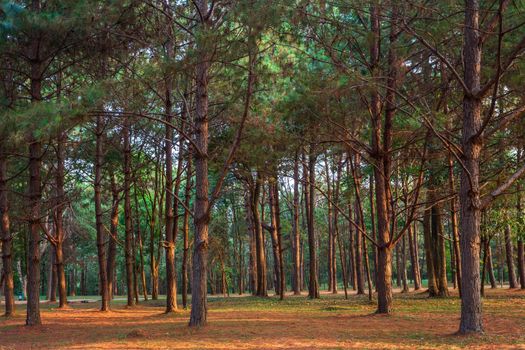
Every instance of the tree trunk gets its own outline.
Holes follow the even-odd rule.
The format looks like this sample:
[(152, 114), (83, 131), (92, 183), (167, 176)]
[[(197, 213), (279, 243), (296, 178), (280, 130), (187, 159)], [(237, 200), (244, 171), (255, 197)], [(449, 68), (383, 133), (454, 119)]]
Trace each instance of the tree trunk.
[(182, 298), (183, 308), (187, 308), (188, 280), (188, 264), (189, 242), (189, 229), (190, 231), (189, 223), (190, 213), (188, 209), (190, 205), (192, 182), (192, 164), (191, 153), (188, 153), (187, 166), (186, 173), (185, 196), (185, 208), (183, 220), (183, 243), (182, 272)]
[(300, 239), (299, 208), (300, 204), (299, 193), (299, 156), (296, 151), (294, 162), (294, 169), (293, 178), (294, 182), (293, 195), (293, 210), (292, 233), (292, 242), (293, 274), (293, 287), (294, 295), (300, 295), (301, 289), (301, 275), (300, 268), (301, 270), (300, 248), (301, 244)]
[(112, 172), (111, 175), (112, 207), (111, 210), (110, 237), (109, 236), (107, 255), (107, 264), (106, 268), (107, 274), (108, 289), (109, 299), (111, 300), (113, 297), (113, 281), (115, 278), (115, 267), (117, 248), (118, 233), (119, 217), (119, 207), (120, 197), (116, 182), (115, 176)]
[(125, 227), (125, 258), (126, 276), (127, 298), (127, 306), (135, 306), (134, 279), (134, 274), (133, 263), (134, 259), (133, 252), (133, 238), (131, 200), (131, 159), (130, 126), (131, 128), (129, 117), (125, 117), (124, 123), (122, 131), (123, 132), (124, 150), (124, 165), (123, 169), (124, 175), (124, 205)]
[(65, 135), (61, 130), (59, 133), (56, 152), (56, 157), (57, 163), (55, 180), (56, 190), (56, 204), (54, 212), (54, 218), (55, 250), (55, 260), (58, 284), (59, 300), (59, 308), (63, 308), (67, 306), (67, 293), (65, 271), (63, 253), (63, 242), (65, 238), (65, 234), (63, 224), (63, 215), (65, 208), (64, 177), (65, 175), (65, 156), (64, 151)]
[(96, 127), (95, 133), (96, 133), (95, 171), (94, 180), (94, 196), (96, 220), (97, 250), (98, 255), (99, 275), (101, 299), (101, 306), (100, 311), (109, 311), (110, 304), (108, 281), (107, 276), (106, 263), (105, 240), (106, 236), (104, 232), (102, 201), (101, 195), (102, 187), (102, 179), (103, 149), (103, 135), (105, 126), (104, 125), (102, 116), (97, 116)]
[(279, 188), (278, 180), (276, 171), (275, 178), (275, 182), (270, 182), (269, 187), (270, 202), (272, 221), (272, 228), (275, 233), (276, 237), (276, 255), (277, 261), (275, 265), (276, 266), (277, 283), (275, 287), (275, 291), (279, 290), (280, 299), (283, 300), (284, 298), (285, 287), (284, 264), (283, 257), (282, 240), (282, 236), (280, 220)]
[[(41, 325), (39, 295), (40, 297), (40, 252), (39, 247), (41, 226), (41, 202), (42, 196), (41, 189), (41, 171), (42, 143), (38, 140), (33, 131), (29, 131), (28, 137), (29, 153), (29, 179), (28, 186), (29, 214), (29, 227), (27, 259), (27, 305), (26, 326), (32, 326)], [(31, 101), (34, 103), (40, 103), (42, 99), (42, 78), (43, 64), (39, 59), (39, 43), (36, 39), (32, 44), (32, 53), (35, 61), (31, 63)], [(33, 10), (40, 11), (40, 1), (33, 1)]]
[(139, 264), (138, 272), (140, 276), (143, 297), (146, 302), (148, 300), (148, 296), (146, 279), (145, 268), (144, 254), (142, 234), (140, 223), (140, 216), (137, 189), (135, 186), (134, 197), (135, 201), (136, 223), (136, 228), (137, 236), (136, 238), (139, 249), (139, 260), (140, 266)]
[(487, 240), (486, 245), (487, 262), (487, 266), (491, 288), (493, 289), (497, 288), (497, 285), (494, 273), (493, 260), (492, 256), (492, 252), (490, 244), (490, 240)]
[(309, 258), (309, 298), (313, 299), (315, 298), (319, 298), (319, 289), (317, 271), (317, 259), (316, 246), (314, 210), (315, 206), (315, 165), (316, 159), (314, 152), (313, 145), (310, 145), (308, 160), (308, 184), (309, 188), (307, 200), (308, 204), (307, 216), (308, 236)]
[(251, 211), (253, 215), (253, 221), (256, 239), (256, 246), (257, 284), (256, 288), (258, 296), (267, 296), (267, 273), (266, 260), (263, 231), (262, 229), (261, 218), (259, 210), (259, 202), (263, 180), (259, 172), (257, 172), (255, 183), (253, 187), (253, 192), (251, 202)]
[(416, 250), (417, 240), (417, 235), (415, 230), (413, 230), (414, 225), (410, 225), (407, 232), (408, 238), (410, 255), (411, 261), (412, 275), (414, 282), (414, 288), (417, 292), (421, 287), (421, 281), (419, 263), (417, 254)]
[(404, 235), (402, 239), (402, 243), (401, 248), (402, 252), (401, 253), (401, 269), (402, 285), (403, 287), (402, 292), (409, 292), (409, 289), (407, 279), (407, 269), (406, 264), (407, 260), (406, 255), (406, 235)]
[(480, 290), (480, 268), (479, 263), (481, 207), (479, 181), (479, 161), (482, 143), (479, 133), (482, 125), (481, 112), (481, 97), (474, 95), (480, 88), (481, 64), (481, 51), (479, 25), (479, 5), (478, 0), (465, 0), (464, 45), (463, 49), (464, 71), (464, 82), (471, 93), (465, 93), (463, 100), (463, 115), (462, 138), (461, 143), (464, 168), (462, 166), (459, 196), (460, 204), (460, 229), (461, 233), (460, 242), (461, 255), (462, 287), (461, 318), (459, 330), (460, 334), (473, 333), (479, 333), (483, 332), (482, 317), (482, 308)]
[[(204, 326), (207, 321), (207, 282), (208, 238), (209, 215), (208, 152), (208, 77), (210, 64), (205, 45), (198, 39), (196, 44), (199, 60), (196, 67), (196, 97), (195, 120), (195, 143), (198, 148), (198, 152), (194, 152), (195, 160), (195, 185), (196, 193), (195, 197), (194, 222), (195, 229), (194, 240), (192, 294), (192, 306), (189, 326)], [(203, 34), (209, 29), (208, 6), (207, 0), (195, 0), (199, 13), (203, 14), (200, 26)]]
[(449, 294), (447, 283), (446, 264), (446, 254), (445, 241), (443, 229), (441, 206), (440, 204), (435, 204), (432, 208), (432, 226), (433, 248), (433, 255), (435, 272), (438, 291), (438, 296), (443, 297), (448, 296)]
[[(426, 208), (424, 212), (424, 221), (423, 225), (424, 235), (424, 241), (425, 253), (427, 269), (427, 273), (428, 289), (429, 297), (434, 297), (438, 295), (438, 291), (436, 278), (433, 254), (432, 227), (432, 208)], [(427, 196), (429, 203), (431, 196)]]
[(517, 288), (517, 284), (516, 275), (514, 267), (514, 252), (513, 243), (511, 237), (510, 226), (508, 223), (505, 229), (505, 243), (506, 257), (508, 272), (509, 288), (513, 289)]
[(2, 252), (2, 272), (4, 280), (5, 313), (4, 315), (8, 317), (14, 315), (15, 311), (14, 286), (13, 259), (12, 261), (12, 242), (13, 238), (11, 234), (10, 227), (9, 206), (7, 180), (7, 158), (3, 149), (0, 149), (0, 216), (1, 220), (0, 225), (0, 236)]
[[(461, 256), (459, 242), (459, 235), (457, 213), (457, 201), (455, 197), (452, 197), (450, 201), (450, 215), (454, 252), (455, 261), (452, 263), (455, 267), (455, 270), (458, 287), (459, 295), (461, 299), (461, 281), (462, 277), (461, 268)], [(448, 155), (449, 167), (449, 185), (451, 193), (455, 193), (454, 175), (453, 168), (453, 162), (452, 155), (450, 154)]]
[(525, 289), (525, 265), (524, 248), (524, 244), (522, 239), (518, 240), (518, 270), (520, 282), (521, 289)]
[(48, 298), (49, 302), (56, 302), (57, 277), (57, 274), (55, 260), (54, 246), (50, 244), (49, 249), (50, 249), (49, 254), (49, 264), (50, 264), (48, 280)]

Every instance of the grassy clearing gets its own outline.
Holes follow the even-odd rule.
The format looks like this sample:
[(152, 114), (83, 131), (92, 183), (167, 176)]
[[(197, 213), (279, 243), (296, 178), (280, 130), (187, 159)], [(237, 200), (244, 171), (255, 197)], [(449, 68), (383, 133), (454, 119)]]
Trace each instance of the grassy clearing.
[(0, 320), (0, 349), (232, 349), (344, 349), (348, 348), (371, 349), (422, 349), (435, 348), (452, 349), (469, 348), (504, 349), (525, 348), (525, 291), (489, 290), (484, 302), (486, 332), (483, 336), (463, 337), (454, 334), (458, 327), (460, 302), (457, 296), (441, 299), (428, 299), (424, 293), (395, 294), (395, 312), (390, 316), (374, 315), (375, 305), (364, 296), (351, 295), (348, 301), (341, 295), (323, 294), (320, 300), (309, 300), (304, 296), (289, 296), (283, 302), (274, 297), (262, 298), (233, 296), (229, 298), (211, 297), (209, 303), (209, 325), (202, 329), (188, 329), (187, 324), (190, 311), (182, 310), (171, 315), (163, 314), (163, 300), (144, 302), (133, 308), (126, 308), (122, 299), (115, 300), (113, 310), (105, 315), (98, 312), (96, 303), (83, 304), (74, 302), (69, 310), (57, 310), (55, 304), (42, 304), (43, 326), (31, 329), (23, 326), (24, 318), (23, 305), (18, 305), (18, 317)]

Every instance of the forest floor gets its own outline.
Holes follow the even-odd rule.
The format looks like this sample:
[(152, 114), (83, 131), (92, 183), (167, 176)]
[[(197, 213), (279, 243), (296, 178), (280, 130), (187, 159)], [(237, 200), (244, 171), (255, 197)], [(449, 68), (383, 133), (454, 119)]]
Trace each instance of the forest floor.
[(309, 300), (304, 296), (287, 296), (283, 302), (274, 296), (263, 299), (252, 297), (209, 297), (209, 325), (201, 329), (191, 329), (187, 327), (189, 311), (184, 310), (168, 315), (163, 313), (163, 300), (142, 302), (137, 307), (126, 308), (123, 300), (114, 300), (112, 312), (102, 314), (97, 311), (97, 303), (72, 303), (70, 309), (58, 310), (55, 303), (42, 303), (42, 326), (30, 328), (24, 326), (25, 314), (24, 305), (18, 305), (17, 316), (8, 319), (0, 317), (0, 349), (235, 349), (428, 349), (432, 348), (455, 349), (463, 348), (482, 349), (525, 349), (525, 291), (502, 289), (492, 290), (488, 289), (484, 301), (484, 322), (486, 330), (484, 335), (467, 337), (455, 335), (459, 322), (459, 310), (460, 302), (457, 295), (442, 299), (428, 299), (425, 293), (396, 294), (394, 304), (395, 310), (391, 316), (374, 315), (375, 305), (370, 303), (366, 296), (350, 295), (348, 301), (341, 295), (322, 293), (320, 300)]

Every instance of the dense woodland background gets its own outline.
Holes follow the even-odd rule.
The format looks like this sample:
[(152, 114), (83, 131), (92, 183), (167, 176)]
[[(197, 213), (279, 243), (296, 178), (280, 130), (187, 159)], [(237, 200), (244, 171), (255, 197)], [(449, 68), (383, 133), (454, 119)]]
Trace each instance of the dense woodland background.
[(367, 294), (378, 306), (377, 313), (393, 313), (393, 291), (428, 290), (429, 297), (447, 297), (450, 289), (459, 289), (462, 301), (460, 333), (482, 332), (481, 298), (485, 288), (525, 288), (523, 186), (525, 134), (525, 2), (521, 0), (410, 1), (288, 0), (5, 1), (0, 3), (0, 196), (2, 259), (1, 282), (7, 316), (15, 312), (14, 299), (27, 299), (27, 326), (40, 324), (39, 298), (58, 300), (64, 308), (70, 295), (101, 295), (101, 312), (110, 309), (113, 296), (126, 295), (128, 306), (166, 294), (166, 313), (191, 306), (190, 326), (204, 326), (207, 319), (207, 294), (279, 294), (281, 299), (307, 290), (309, 298), (319, 298), (321, 289)]

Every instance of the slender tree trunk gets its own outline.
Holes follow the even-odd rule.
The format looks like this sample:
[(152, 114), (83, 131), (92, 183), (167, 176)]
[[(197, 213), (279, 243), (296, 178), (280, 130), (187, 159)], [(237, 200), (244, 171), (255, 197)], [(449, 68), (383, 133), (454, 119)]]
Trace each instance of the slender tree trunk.
[(327, 218), (328, 234), (327, 247), (328, 287), (328, 291), (332, 291), (333, 287), (335, 287), (334, 278), (333, 253), (333, 236), (332, 207), (332, 192), (331, 175), (330, 168), (328, 164), (328, 153), (325, 157), (325, 169), (327, 189), (326, 193), (327, 205)]
[(48, 281), (48, 298), (49, 302), (56, 302), (57, 277), (57, 274), (55, 260), (54, 246), (50, 244), (49, 261), (50, 265)]
[(307, 199), (308, 205), (307, 216), (308, 236), (309, 258), (309, 298), (313, 299), (315, 298), (319, 298), (319, 288), (317, 272), (317, 259), (314, 215), (315, 201), (315, 167), (316, 159), (314, 152), (313, 145), (310, 145), (308, 160), (308, 181), (309, 191)]
[(261, 189), (263, 180), (259, 172), (257, 172), (256, 180), (255, 181), (251, 203), (251, 211), (253, 215), (253, 221), (256, 239), (257, 275), (257, 296), (267, 296), (267, 277), (266, 258), (264, 242), (264, 238), (261, 221), (261, 218), (259, 210), (259, 202), (261, 193)]
[(414, 225), (410, 225), (407, 232), (409, 243), (409, 249), (410, 253), (411, 261), (412, 274), (414, 282), (414, 288), (417, 292), (421, 287), (421, 281), (419, 264), (418, 257), (416, 252), (417, 238), (416, 232), (417, 231), (413, 230)]
[[(438, 295), (438, 291), (435, 271), (434, 260), (432, 250), (433, 250), (432, 233), (432, 208), (426, 208), (424, 212), (424, 224), (423, 222), (424, 238), (425, 254), (426, 258), (427, 272), (428, 289), (429, 297), (434, 297)], [(429, 203), (431, 196), (427, 196)]]
[(246, 192), (244, 197), (245, 211), (248, 233), (249, 233), (249, 287), (252, 295), (257, 295), (257, 283), (258, 279), (257, 274), (258, 269), (257, 264), (257, 247), (256, 243), (257, 239), (254, 221), (254, 215), (252, 211), (253, 191), (252, 186), (248, 183), (248, 188)]
[(109, 298), (112, 299), (113, 297), (113, 281), (115, 278), (115, 268), (117, 248), (118, 233), (119, 215), (119, 209), (120, 197), (116, 182), (115, 175), (111, 173), (112, 208), (111, 209), (110, 237), (108, 242), (107, 261), (106, 271), (107, 271), (108, 290)]
[(284, 264), (283, 257), (282, 240), (282, 236), (280, 220), (280, 214), (279, 193), (277, 173), (275, 175), (275, 182), (270, 182), (269, 187), (270, 205), (271, 209), (272, 223), (272, 228), (275, 233), (276, 237), (276, 261), (275, 268), (276, 266), (277, 284), (274, 289), (279, 291), (280, 299), (283, 300), (284, 298), (285, 287)]
[(518, 242), (518, 270), (520, 282), (520, 285), (521, 289), (525, 289), (525, 264), (524, 249), (524, 245), (523, 240), (519, 239)]
[(102, 116), (97, 116), (96, 127), (96, 143), (95, 164), (94, 195), (96, 222), (97, 248), (98, 255), (99, 275), (101, 299), (101, 311), (109, 311), (110, 302), (106, 263), (105, 240), (106, 236), (104, 232), (103, 221), (103, 214), (101, 193), (102, 191), (102, 179), (103, 149), (103, 142), (104, 124)]
[(505, 245), (506, 257), (508, 272), (509, 288), (514, 289), (518, 287), (514, 265), (514, 250), (513, 243), (511, 237), (510, 225), (508, 223), (505, 228)]
[(65, 208), (64, 177), (65, 175), (65, 156), (64, 151), (65, 135), (61, 130), (59, 134), (56, 152), (57, 164), (55, 180), (56, 190), (56, 206), (54, 212), (54, 218), (55, 250), (55, 261), (57, 274), (59, 298), (59, 308), (65, 308), (67, 305), (67, 292), (64, 263), (63, 250), (63, 242), (65, 238), (65, 234), (63, 224), (63, 215)]
[(140, 215), (138, 199), (137, 188), (135, 188), (134, 195), (135, 202), (136, 222), (137, 242), (139, 249), (139, 270), (143, 295), (145, 301), (148, 301), (148, 296), (146, 278), (145, 268), (144, 253), (143, 245), (142, 234), (140, 223)]
[(403, 287), (402, 292), (409, 292), (409, 290), (407, 278), (407, 272), (406, 261), (407, 261), (406, 254), (406, 235), (404, 235), (402, 239), (401, 252), (401, 269), (402, 285)]
[(131, 128), (129, 117), (125, 117), (123, 128), (124, 154), (124, 165), (123, 169), (124, 175), (124, 205), (125, 227), (125, 258), (126, 276), (127, 298), (127, 306), (135, 306), (134, 279), (134, 274), (133, 263), (134, 259), (133, 252), (133, 238), (131, 200), (131, 159), (130, 126)]
[[(454, 196), (450, 201), (450, 208), (451, 224), (453, 243), (455, 260), (454, 261), (456, 275), (458, 286), (458, 290), (461, 298), (461, 281), (462, 277), (461, 268), (461, 256), (459, 242), (459, 235), (457, 213), (457, 201)], [(453, 193), (455, 192), (454, 176), (453, 167), (453, 161), (452, 156), (450, 153), (448, 157), (449, 165), (449, 182), (450, 192)]]
[[(521, 232), (518, 232), (517, 252), (518, 256), (518, 273), (520, 281), (520, 285), (521, 289), (525, 289), (525, 259), (524, 244)], [(521, 202), (522, 198), (521, 191), (521, 183), (517, 182), (516, 186), (517, 198), (516, 208), (518, 219), (523, 215)], [(520, 164), (522, 157), (524, 151), (522, 147), (519, 147), (517, 154), (517, 163)]]
[(493, 260), (492, 256), (492, 252), (490, 244), (490, 240), (487, 240), (486, 244), (487, 262), (487, 266), (489, 277), (490, 282), (491, 284), (491, 288), (493, 289), (497, 288), (497, 285), (494, 273)]
[(0, 225), (0, 236), (2, 252), (2, 272), (4, 280), (5, 316), (9, 317), (15, 314), (14, 283), (14, 278), (12, 254), (12, 242), (13, 238), (10, 229), (9, 205), (7, 181), (7, 157), (0, 143), (0, 216), (1, 220)]
[(447, 283), (446, 264), (446, 254), (445, 241), (443, 229), (441, 206), (440, 204), (435, 204), (432, 208), (432, 227), (433, 249), (433, 254), (435, 272), (438, 291), (438, 296), (442, 297), (450, 295), (449, 294)]
[(280, 266), (279, 240), (278, 235), (277, 219), (276, 214), (275, 201), (274, 184), (269, 180), (268, 188), (269, 196), (270, 218), (271, 222), (270, 233), (272, 245), (273, 260), (274, 266), (274, 285), (275, 293), (279, 295), (281, 294), (280, 287), (281, 283)]
[[(190, 229), (189, 224), (190, 212), (185, 208), (183, 222), (183, 246), (182, 269), (182, 298), (183, 308), (187, 308), (188, 280), (188, 264), (189, 242), (189, 231)], [(190, 205), (192, 182), (192, 164), (191, 153), (188, 153), (187, 165), (186, 174), (185, 195), (184, 206), (188, 209)]]
[(293, 287), (294, 295), (300, 295), (301, 289), (301, 259), (300, 248), (301, 244), (300, 239), (299, 208), (300, 204), (299, 193), (299, 156), (296, 151), (294, 162), (294, 169), (293, 178), (294, 182), (293, 186), (293, 211), (292, 234), (292, 243), (293, 252), (292, 250), (293, 264)]

